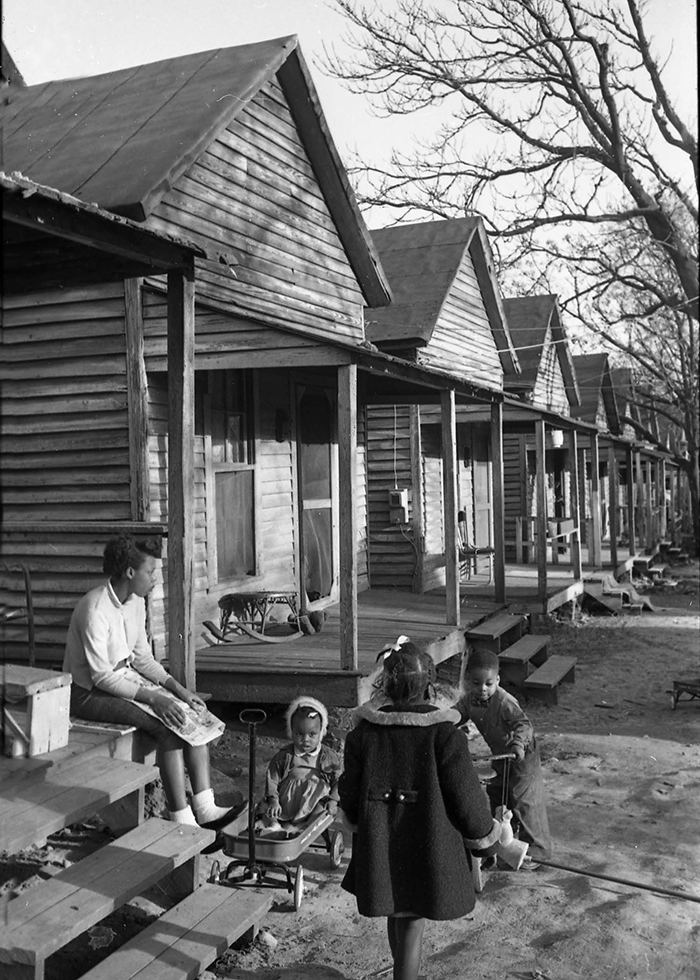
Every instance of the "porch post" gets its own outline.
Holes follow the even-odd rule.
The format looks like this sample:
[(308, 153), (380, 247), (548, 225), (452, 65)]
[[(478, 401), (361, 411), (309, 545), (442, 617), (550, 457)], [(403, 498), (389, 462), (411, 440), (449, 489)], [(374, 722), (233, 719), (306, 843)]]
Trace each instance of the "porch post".
[(597, 433), (592, 433), (590, 439), (591, 461), (591, 550), (590, 555), (594, 569), (601, 566), (601, 525), (599, 467), (599, 446)]
[(644, 493), (643, 474), (641, 456), (641, 450), (635, 450), (635, 467), (636, 495), (635, 508), (636, 520), (637, 542), (639, 547), (644, 547), (643, 543), (645, 540), (644, 515)]
[(338, 367), (338, 418), (340, 555), (340, 665), (343, 670), (358, 670), (357, 590), (357, 543), (358, 535), (357, 506), (358, 487), (357, 470), (357, 365), (350, 364)]
[(577, 450), (578, 488), (580, 518), (579, 523), (580, 534), (579, 539), (580, 545), (585, 543), (587, 555), (587, 564), (590, 564), (590, 550), (591, 546), (590, 537), (590, 529), (587, 524), (588, 514), (587, 508), (588, 496), (587, 492), (586, 459), (586, 450), (585, 446), (579, 446)]
[(618, 564), (618, 555), (617, 542), (619, 534), (618, 518), (619, 487), (616, 452), (614, 443), (611, 443), (608, 449), (608, 466), (609, 508), (610, 546), (611, 564), (615, 570)]
[(668, 519), (667, 506), (666, 486), (667, 480), (667, 472), (666, 459), (662, 458), (659, 462), (658, 485), (658, 491), (660, 495), (659, 510), (659, 541), (667, 541), (667, 536)]
[(504, 470), (503, 447), (503, 408), (501, 401), (491, 403), (491, 443), (493, 498), (493, 516), (494, 580), (495, 602), (502, 604), (506, 603), (506, 594), (505, 555), (504, 530)]
[(581, 513), (579, 494), (580, 485), (579, 481), (578, 462), (579, 462), (577, 433), (575, 429), (570, 429), (569, 434), (570, 480), (570, 507), (574, 530), (570, 537), (571, 561), (574, 581), (582, 581), (581, 542), (581, 533), (580, 529)]
[(545, 457), (545, 423), (543, 418), (535, 421), (536, 449), (536, 516), (537, 538), (538, 592), (538, 597), (542, 603), (544, 613), (546, 612), (547, 594), (547, 509), (546, 486)]
[(444, 501), (444, 532), (446, 583), (446, 625), (460, 625), (460, 598), (459, 561), (457, 535), (458, 514), (457, 497), (457, 451), (455, 393), (451, 388), (441, 391), (441, 421)]
[(670, 539), (675, 546), (677, 506), (677, 494), (678, 466), (673, 464), (670, 470), (669, 478), (670, 500), (669, 505), (670, 514), (667, 519), (670, 520)]
[(653, 497), (652, 492), (653, 488), (652, 465), (651, 458), (646, 458), (644, 466), (645, 487), (646, 487), (644, 500), (645, 504), (645, 548), (648, 550), (652, 549), (654, 544), (653, 519)]
[(634, 458), (632, 446), (628, 446), (626, 450), (627, 460), (627, 471), (626, 475), (627, 495), (627, 509), (628, 539), (629, 557), (636, 556), (635, 495), (634, 468)]
[(168, 449), (168, 626), (169, 633), (168, 654), (170, 673), (182, 684), (194, 692), (196, 683), (192, 621), (194, 600), (193, 582), (194, 530), (194, 273), (191, 269), (171, 271), (167, 274), (168, 388), (168, 416), (169, 426)]

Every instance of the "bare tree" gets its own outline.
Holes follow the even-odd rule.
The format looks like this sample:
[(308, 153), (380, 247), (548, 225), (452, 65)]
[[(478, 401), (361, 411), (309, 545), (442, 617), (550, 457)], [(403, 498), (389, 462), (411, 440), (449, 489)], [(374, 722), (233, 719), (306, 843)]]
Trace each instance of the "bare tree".
[(606, 344), (633, 359), (660, 412), (667, 412), (684, 431), (690, 459), (679, 453), (678, 461), (688, 473), (698, 526), (697, 324), (698, 320), (698, 137), (676, 108), (663, 79), (671, 64), (662, 64), (645, 29), (646, 0), (401, 0), (366, 7), (360, 0), (333, 0), (349, 22), (345, 53), (327, 52), (325, 68), (354, 91), (366, 95), (379, 112), (408, 114), (431, 108), (441, 113), (441, 125), (430, 140), (409, 150), (394, 151), (388, 165), (379, 168), (367, 161), (356, 170), (362, 203), (395, 209), (397, 219), (480, 213), (488, 225), (506, 289), (516, 282), (528, 292), (540, 291), (544, 282), (561, 295), (563, 305)]

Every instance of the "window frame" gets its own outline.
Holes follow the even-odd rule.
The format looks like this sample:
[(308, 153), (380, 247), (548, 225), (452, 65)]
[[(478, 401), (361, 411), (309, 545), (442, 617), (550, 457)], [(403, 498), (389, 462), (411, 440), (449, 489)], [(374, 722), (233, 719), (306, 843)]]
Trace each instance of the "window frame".
[[(208, 370), (206, 374), (207, 382), (203, 397), (206, 515), (207, 575), (208, 590), (225, 588), (234, 590), (240, 586), (248, 587), (260, 580), (263, 574), (262, 559), (262, 550), (260, 546), (261, 522), (261, 501), (260, 476), (257, 464), (256, 437), (259, 430), (257, 373), (249, 369), (224, 368), (220, 370), (226, 377), (239, 372), (245, 375), (246, 389), (245, 393), (246, 447), (247, 462), (215, 462), (212, 420), (212, 396), (210, 392), (210, 376), (213, 372)], [(253, 502), (252, 531), (254, 539), (254, 569), (253, 573), (228, 576), (219, 574), (218, 563), (216, 475), (221, 472), (251, 472), (253, 484)]]

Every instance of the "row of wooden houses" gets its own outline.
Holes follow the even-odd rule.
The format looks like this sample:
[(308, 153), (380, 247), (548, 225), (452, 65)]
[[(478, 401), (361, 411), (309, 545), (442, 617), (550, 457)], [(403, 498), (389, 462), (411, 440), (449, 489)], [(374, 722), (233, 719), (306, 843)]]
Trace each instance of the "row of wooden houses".
[[(637, 440), (625, 425), (630, 380), (612, 370), (605, 354), (572, 357), (556, 296), (502, 298), (483, 224), (477, 217), (366, 230), (295, 36), (187, 56), (89, 78), (24, 86), (15, 73), (1, 92), (3, 244), (0, 602), (8, 611), (25, 605), (30, 580), (34, 651), (28, 651), (26, 626), (17, 620), (0, 627), (8, 659), (60, 663), (70, 611), (81, 594), (99, 581), (103, 541), (118, 530), (163, 537), (167, 555), (148, 609), (155, 650), (184, 682), (228, 699), (282, 701), (302, 690), (338, 704), (355, 704), (381, 644), (401, 632), (442, 640), (438, 658), (458, 651), (471, 595), (471, 618), (508, 603), (511, 572), (535, 566), (534, 592), (544, 611), (578, 594), (585, 566), (618, 568), (673, 535), (684, 491), (670, 457)], [(326, 609), (324, 632), (299, 637), (289, 629), (220, 643), (204, 623), (218, 623), (223, 595), (256, 599), (283, 623), (296, 612)]]

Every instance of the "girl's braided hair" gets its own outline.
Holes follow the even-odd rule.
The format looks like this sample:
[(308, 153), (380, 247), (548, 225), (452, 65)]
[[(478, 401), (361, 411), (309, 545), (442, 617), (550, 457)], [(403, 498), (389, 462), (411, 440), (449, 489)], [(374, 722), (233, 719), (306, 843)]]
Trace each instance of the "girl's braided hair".
[(383, 691), (391, 701), (398, 703), (413, 701), (422, 697), (426, 700), (430, 699), (429, 687), (435, 683), (436, 671), (434, 662), (430, 656), (415, 643), (408, 641), (386, 655), (383, 664)]

